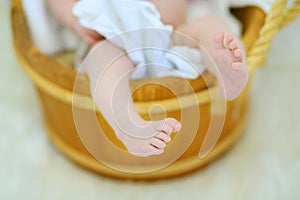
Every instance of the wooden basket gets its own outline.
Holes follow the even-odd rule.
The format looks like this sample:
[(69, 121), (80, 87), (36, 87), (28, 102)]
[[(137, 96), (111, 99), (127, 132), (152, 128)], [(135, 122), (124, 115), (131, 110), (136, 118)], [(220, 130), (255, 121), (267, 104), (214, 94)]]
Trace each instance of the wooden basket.
[[(88, 119), (95, 116), (94, 105), (89, 92), (89, 84), (87, 78), (69, 67), (62, 64), (55, 59), (44, 55), (36, 49), (31, 40), (20, 0), (13, 0), (11, 17), (13, 30), (13, 37), (15, 50), (21, 65), (32, 80), (39, 96), (43, 111), (45, 124), (50, 138), (57, 147), (66, 155), (77, 163), (84, 167), (107, 176), (118, 178), (137, 179), (155, 179), (171, 177), (181, 175), (199, 168), (219, 156), (233, 144), (243, 130), (245, 123), (247, 108), (247, 87), (237, 99), (225, 103), (220, 97), (212, 101), (211, 94), (217, 95), (215, 81), (212, 75), (206, 72), (203, 76), (195, 80), (189, 80), (171, 77), (130, 81), (131, 86), (134, 91), (133, 97), (136, 107), (144, 119), (149, 119), (148, 110), (154, 105), (159, 104), (164, 107), (169, 117), (173, 117), (180, 120), (182, 112), (191, 116), (191, 120), (183, 120), (183, 130), (174, 137), (183, 140), (189, 137), (192, 142), (185, 151), (177, 160), (166, 167), (148, 172), (135, 173), (129, 170), (125, 171), (115, 169), (95, 159), (83, 144), (82, 140), (79, 136), (74, 122), (73, 109), (77, 110), (83, 118)], [(171, 153), (172, 145), (176, 146), (181, 144), (170, 143), (164, 154), (145, 158), (136, 157), (124, 151), (116, 151), (116, 146), (122, 149), (123, 147), (101, 115), (97, 112), (96, 116), (103, 131), (99, 133), (108, 138), (113, 145), (104, 144), (100, 147), (95, 143), (96, 148), (88, 150), (100, 151), (107, 158), (109, 162), (121, 168), (132, 168), (147, 169), (164, 164), (166, 154)], [(248, 53), (250, 72), (258, 65), (260, 59), (254, 58), (256, 53), (254, 46), (259, 46), (258, 42), (259, 32), (265, 23), (265, 14), (259, 9), (254, 6), (232, 11), (242, 21), (244, 28), (242, 38)], [(224, 117), (224, 126), (217, 143), (209, 154), (200, 159), (199, 152), (204, 143), (208, 127)], [(94, 132), (99, 132), (87, 121), (81, 131), (86, 130), (86, 134), (91, 136), (93, 140), (97, 141), (97, 137), (92, 136)], [(201, 120), (192, 120), (195, 110), (200, 112)], [(162, 118), (164, 113), (156, 110), (153, 117)], [(192, 134), (195, 124), (199, 125), (194, 139)], [(73, 92), (75, 78), (80, 88)], [(226, 110), (218, 108), (218, 104), (226, 104)], [(277, 31), (279, 26), (277, 22), (272, 29)], [(216, 108), (212, 111), (212, 104)], [(72, 104), (73, 99), (78, 100)], [(263, 53), (262, 60), (267, 50)], [(179, 106), (179, 101), (184, 103)]]

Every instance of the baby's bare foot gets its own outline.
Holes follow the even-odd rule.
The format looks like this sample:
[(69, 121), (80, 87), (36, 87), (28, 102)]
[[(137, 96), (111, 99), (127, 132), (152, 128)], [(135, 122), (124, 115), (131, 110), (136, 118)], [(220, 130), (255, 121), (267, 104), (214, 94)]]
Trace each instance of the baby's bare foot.
[[(138, 156), (145, 157), (151, 155), (159, 154), (163, 153), (167, 143), (171, 141), (171, 136), (170, 138), (171, 133), (179, 131), (181, 128), (181, 123), (176, 120), (172, 118), (166, 118), (166, 119), (159, 121), (155, 121), (151, 122), (151, 125), (147, 127), (151, 130), (156, 130), (157, 134), (151, 137), (147, 138), (142, 137), (140, 138), (133, 136), (131, 136), (121, 131), (116, 131), (117, 136), (123, 143), (131, 154)], [(145, 129), (140, 129), (143, 130)]]
[(214, 51), (212, 52), (212, 56), (217, 67), (215, 74), (218, 80), (221, 94), (226, 100), (231, 100), (237, 97), (241, 92), (246, 85), (248, 78), (248, 71), (247, 66), (245, 60), (245, 54), (241, 42), (233, 38), (232, 34), (227, 34), (225, 43), (224, 45), (224, 40), (225, 36), (224, 32), (217, 32), (214, 37)]

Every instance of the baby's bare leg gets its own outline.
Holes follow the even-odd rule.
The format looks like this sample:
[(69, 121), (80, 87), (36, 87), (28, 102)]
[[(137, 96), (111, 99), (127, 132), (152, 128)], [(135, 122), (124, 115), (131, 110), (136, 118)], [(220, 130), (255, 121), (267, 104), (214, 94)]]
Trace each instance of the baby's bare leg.
[(72, 14), (72, 10), (74, 5), (77, 1), (78, 0), (46, 0), (47, 5), (50, 11), (56, 20), (62, 25), (70, 29), (73, 29), (73, 25), (75, 21), (77, 21), (76, 17)]
[[(202, 46), (203, 56), (202, 55), (204, 65), (215, 75), (218, 80), (221, 93), (224, 98), (228, 100), (234, 99), (239, 95), (246, 84), (248, 79), (248, 73), (245, 58), (245, 52), (242, 44), (239, 39), (234, 38), (229, 27), (227, 26), (225, 21), (219, 17), (215, 16), (209, 16), (200, 18), (190, 22), (186, 22), (186, 0), (151, 0), (161, 14), (162, 20), (165, 24), (170, 24), (174, 26), (175, 30), (186, 35), (178, 34), (175, 33), (173, 38), (175, 44), (189, 46), (197, 48), (194, 42), (190, 42), (192, 38), (194, 40)], [(226, 41), (223, 46), (223, 41), (226, 35)], [(191, 39), (187, 38), (191, 36)]]
[[(91, 91), (97, 106), (118, 137), (124, 144), (131, 153), (140, 156), (145, 156), (162, 153), (166, 143), (171, 140), (170, 135), (172, 132), (176, 132), (181, 128), (181, 124), (175, 119), (169, 118), (159, 121), (144, 121), (137, 112), (134, 107), (129, 86), (129, 75), (134, 66), (130, 59), (125, 55), (123, 51), (107, 41), (101, 41), (92, 51), (87, 57), (81, 68), (82, 72), (86, 72), (90, 80)], [(79, 22), (72, 12), (73, 7), (77, 0), (46, 0), (50, 11), (60, 24), (68, 28), (79, 35), (87, 44), (92, 45), (104, 38), (94, 31), (80, 26)], [(115, 58), (119, 58), (115, 62), (111, 63)]]
[[(248, 73), (245, 58), (245, 52), (241, 41), (233, 36), (230, 29), (220, 17), (214, 16), (208, 16), (184, 24), (177, 27), (177, 31), (185, 34), (195, 40), (201, 45), (203, 52), (203, 61), (205, 66), (215, 75), (218, 80), (222, 96), (226, 99), (229, 100), (236, 98), (241, 92), (247, 83)], [(187, 39), (175, 33), (173, 38), (175, 43), (183, 45), (190, 45), (189, 39)], [(225, 37), (225, 43), (223, 41)]]
[(151, 2), (155, 5), (156, 9), (160, 12), (161, 15), (161, 19), (164, 24), (170, 24), (176, 27), (180, 25), (185, 23), (186, 19), (186, 0), (151, 0)]
[(82, 66), (81, 70), (87, 74), (90, 80), (91, 91), (97, 106), (118, 137), (132, 154), (140, 156), (148, 156), (154, 154), (158, 154), (162, 153), (166, 143), (171, 140), (170, 135), (172, 132), (176, 132), (180, 129), (181, 125), (176, 119), (169, 118), (159, 121), (144, 121), (137, 112), (134, 106), (129, 85), (129, 79), (130, 73), (133, 69), (134, 65), (127, 55), (120, 49), (108, 41), (101, 41), (91, 51), (86, 58)]
[(74, 16), (72, 11), (74, 6), (77, 1), (78, 0), (46, 0), (46, 2), (50, 12), (57, 21), (63, 26), (67, 28), (80, 36), (88, 45), (92, 45), (96, 43), (98, 41), (104, 38), (99, 34), (95, 31), (86, 28), (80, 25), (78, 20), (76, 16)]

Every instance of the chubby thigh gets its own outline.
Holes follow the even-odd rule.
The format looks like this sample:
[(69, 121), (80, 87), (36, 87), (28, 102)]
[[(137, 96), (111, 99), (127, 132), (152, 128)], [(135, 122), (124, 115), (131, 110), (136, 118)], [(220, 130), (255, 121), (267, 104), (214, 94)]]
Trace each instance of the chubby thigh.
[(172, 25), (175, 27), (176, 27), (186, 22), (186, 0), (150, 0), (155, 6), (158, 11), (159, 11), (161, 15), (161, 19), (164, 24), (167, 24)]

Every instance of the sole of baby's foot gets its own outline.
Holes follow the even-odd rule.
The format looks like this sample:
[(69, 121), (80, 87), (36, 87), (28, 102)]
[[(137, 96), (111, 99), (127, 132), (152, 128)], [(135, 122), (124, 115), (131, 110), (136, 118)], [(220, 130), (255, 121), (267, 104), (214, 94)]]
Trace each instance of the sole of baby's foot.
[(248, 76), (248, 71), (247, 66), (245, 60), (245, 53), (243, 49), (242, 43), (238, 40), (234, 38), (232, 34), (226, 34), (226, 36), (224, 32), (219, 32), (214, 35), (214, 49), (212, 53), (212, 57), (216, 65), (215, 76), (217, 77), (221, 94), (226, 100), (231, 100), (239, 96), (239, 95), (247, 84)]
[(130, 153), (136, 156), (145, 157), (152, 155), (156, 155), (161, 154), (163, 153), (167, 143), (168, 143), (172, 140), (171, 139), (170, 135), (174, 132), (178, 132), (181, 128), (181, 123), (176, 120), (172, 118), (166, 118), (166, 119), (159, 121), (153, 121), (152, 126), (151, 124), (148, 128), (155, 131), (155, 135), (148, 138), (140, 137), (135, 137), (127, 134), (121, 131), (116, 131), (116, 134), (119, 139), (125, 146), (129, 152)]

